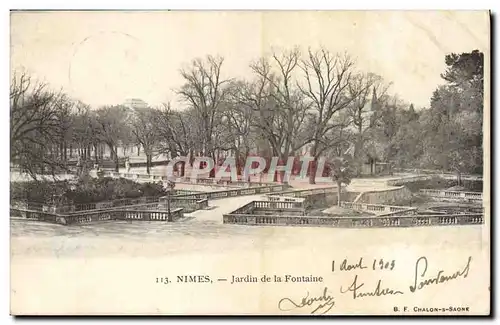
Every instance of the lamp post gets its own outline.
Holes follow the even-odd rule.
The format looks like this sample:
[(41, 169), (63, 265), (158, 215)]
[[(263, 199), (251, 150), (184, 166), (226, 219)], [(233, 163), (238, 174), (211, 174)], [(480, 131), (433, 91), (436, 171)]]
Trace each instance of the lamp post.
[(170, 206), (171, 196), (171, 192), (175, 187), (175, 182), (171, 181), (172, 180), (167, 180), (167, 206), (168, 220), (169, 222), (173, 221), (172, 219)]

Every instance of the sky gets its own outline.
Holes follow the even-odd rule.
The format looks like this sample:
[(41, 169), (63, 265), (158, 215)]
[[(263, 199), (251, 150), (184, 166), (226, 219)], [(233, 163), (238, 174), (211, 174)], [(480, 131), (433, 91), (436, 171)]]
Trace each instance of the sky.
[(303, 50), (324, 48), (334, 53), (349, 53), (356, 61), (356, 67), (359, 71), (376, 73), (392, 84), (391, 93), (396, 94), (404, 101), (414, 103), (417, 108), (428, 106), (432, 93), (438, 85), (445, 83), (439, 76), (445, 70), (444, 56), (451, 52), (469, 52), (477, 48), (489, 55), (489, 19), (487, 11), (442, 11), (438, 12), (392, 11), (254, 11), (240, 12), (236, 11), (112, 12), (89, 11), (85, 12), (11, 12), (11, 71), (26, 71), (37, 79), (45, 81), (56, 89), (62, 88), (69, 95), (94, 107), (124, 103), (127, 98), (139, 98), (153, 105), (169, 102), (182, 106), (175, 92), (183, 83), (178, 69), (188, 66), (192, 59), (210, 54), (223, 56), (225, 60), (222, 70), (223, 77), (252, 78), (248, 63), (274, 50), (279, 51), (297, 46)]

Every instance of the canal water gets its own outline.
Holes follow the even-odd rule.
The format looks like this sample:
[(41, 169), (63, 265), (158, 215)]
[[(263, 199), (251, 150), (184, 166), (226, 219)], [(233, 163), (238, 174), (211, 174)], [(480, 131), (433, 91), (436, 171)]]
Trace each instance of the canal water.
[(216, 253), (234, 250), (257, 251), (264, 249), (278, 250), (282, 249), (307, 248), (329, 247), (337, 252), (341, 249), (359, 249), (363, 247), (376, 247), (382, 249), (394, 246), (454, 248), (480, 248), (485, 226), (423, 227), (379, 229), (350, 229), (307, 227), (284, 227), (229, 225), (209, 220), (203, 221), (192, 219), (181, 222), (171, 223), (135, 221), (131, 222), (113, 222), (79, 226), (65, 226), (18, 220), (11, 220), (11, 256), (55, 256), (59, 257), (86, 256), (142, 256), (179, 254)]

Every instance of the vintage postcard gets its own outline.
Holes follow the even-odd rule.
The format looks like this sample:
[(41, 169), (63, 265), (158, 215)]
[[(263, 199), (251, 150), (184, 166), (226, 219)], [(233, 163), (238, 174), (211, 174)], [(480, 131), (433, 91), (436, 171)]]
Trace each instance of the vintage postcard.
[(14, 315), (297, 315), (488, 315), (490, 311), (490, 12), (484, 11), (10, 11), (10, 243), (10, 312)]

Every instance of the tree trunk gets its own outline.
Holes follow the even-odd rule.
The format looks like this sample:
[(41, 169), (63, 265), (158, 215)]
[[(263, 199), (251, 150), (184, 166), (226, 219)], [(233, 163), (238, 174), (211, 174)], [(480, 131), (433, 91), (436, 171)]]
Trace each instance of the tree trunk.
[(356, 162), (356, 175), (359, 176), (362, 174), (363, 165), (364, 159), (363, 148), (362, 127), (362, 122), (358, 127), (358, 134), (354, 152), (354, 159)]
[(97, 164), (99, 160), (98, 157), (98, 146), (96, 143), (94, 146), (94, 153), (95, 163)]
[(68, 150), (67, 146), (67, 142), (65, 141), (63, 145), (64, 155), (64, 161), (67, 161), (68, 156), (67, 155), (67, 148)]
[(137, 148), (137, 156), (140, 156), (140, 145), (138, 145)]
[(310, 163), (308, 170), (309, 170), (309, 184), (316, 184), (315, 180), (317, 169), (318, 159), (319, 158), (315, 157), (314, 158)]
[(180, 177), (184, 177), (185, 175), (185, 164), (186, 164), (184, 161), (179, 164), (181, 164)]
[[(248, 148), (248, 146), (245, 152), (245, 165), (243, 166), (246, 166), (246, 162), (248, 158), (249, 154), (249, 150), (250, 151)], [(251, 178), (249, 173), (247, 173), (248, 175), (247, 174), (247, 179), (244, 181), (247, 181), (249, 183), (251, 182)]]
[(235, 159), (236, 171), (236, 175), (238, 176), (242, 174), (241, 172), (242, 170), (240, 156), (240, 151), (237, 147), (235, 150)]
[(317, 141), (315, 140), (313, 145), (310, 150), (310, 155), (314, 158), (312, 162), (310, 164), (310, 169), (308, 167), (308, 170), (310, 170), (309, 178), (309, 184), (316, 184), (315, 179), (316, 175), (318, 158), (317, 155)]
[(276, 171), (274, 171), (273, 180), (273, 182), (277, 182), (279, 181), (278, 176), (278, 172)]
[(72, 143), (70, 143), (69, 150), (69, 158), (71, 159), (73, 156), (73, 147)]
[(456, 172), (457, 176), (457, 186), (461, 186), (462, 185), (461, 172), (459, 171)]
[(118, 172), (119, 172), (119, 166), (120, 168), (119, 164), (119, 161), (118, 156), (115, 152), (115, 171)]
[(113, 144), (108, 143), (108, 146), (110, 150), (111, 159), (114, 160), (115, 164), (115, 172), (119, 172), (119, 161), (117, 153), (115, 150), (115, 146), (111, 145)]
[(209, 175), (210, 178), (215, 178), (216, 173), (215, 166), (216, 168), (215, 163), (215, 158), (213, 154), (212, 153), (212, 158), (214, 162), (214, 167), (210, 170)]
[(337, 191), (338, 197), (338, 207), (341, 207), (341, 187), (342, 183), (341, 182), (337, 182), (337, 187), (338, 187)]
[(62, 161), (64, 158), (64, 145), (62, 140), (59, 144), (59, 153), (60, 155), (59, 157)]
[(192, 148), (190, 148), (189, 151), (189, 163), (191, 167), (193, 167), (194, 159), (194, 152)]
[(152, 155), (148, 153), (146, 155), (146, 164), (147, 174), (150, 175), (150, 169), (151, 167)]
[[(286, 170), (281, 170), (283, 171), (279, 171), (280, 181), (281, 184), (288, 184), (288, 180), (285, 179)], [(285, 167), (288, 161), (288, 154), (285, 154), (281, 160), (282, 160), (285, 165)]]

